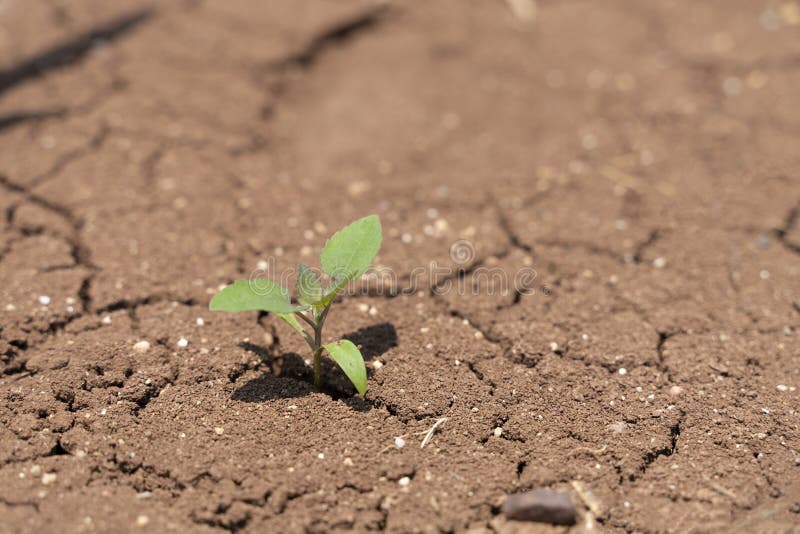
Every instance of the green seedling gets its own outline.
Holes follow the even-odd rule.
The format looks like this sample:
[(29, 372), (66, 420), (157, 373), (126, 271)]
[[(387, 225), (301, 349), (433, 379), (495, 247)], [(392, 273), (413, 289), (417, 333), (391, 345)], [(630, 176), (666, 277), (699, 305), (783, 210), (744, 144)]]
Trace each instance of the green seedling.
[[(214, 296), (209, 305), (210, 310), (234, 312), (259, 310), (274, 313), (305, 339), (313, 353), (314, 386), (319, 390), (322, 386), (321, 360), (326, 349), (362, 396), (366, 390), (367, 381), (365, 363), (359, 350), (349, 339), (323, 345), (323, 326), (336, 296), (352, 281), (361, 276), (370, 266), (380, 247), (382, 239), (381, 224), (377, 215), (370, 215), (351, 224), (334, 234), (326, 243), (321, 254), (322, 271), (328, 278), (328, 283), (323, 288), (323, 281), (313, 270), (302, 264), (298, 266), (296, 281), (297, 297), (293, 304), (288, 288), (267, 278), (240, 280), (226, 287)], [(310, 332), (302, 325), (301, 321), (311, 328)]]

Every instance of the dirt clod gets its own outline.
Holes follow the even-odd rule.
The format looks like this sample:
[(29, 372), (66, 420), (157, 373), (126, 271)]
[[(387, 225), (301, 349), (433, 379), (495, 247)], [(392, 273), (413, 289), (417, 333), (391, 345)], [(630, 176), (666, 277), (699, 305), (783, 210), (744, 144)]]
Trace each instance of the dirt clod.
[(531, 521), (564, 525), (571, 525), (575, 523), (577, 515), (576, 509), (568, 493), (546, 489), (537, 489), (530, 491), (507, 496), (501, 509), (507, 518), (516, 520)]

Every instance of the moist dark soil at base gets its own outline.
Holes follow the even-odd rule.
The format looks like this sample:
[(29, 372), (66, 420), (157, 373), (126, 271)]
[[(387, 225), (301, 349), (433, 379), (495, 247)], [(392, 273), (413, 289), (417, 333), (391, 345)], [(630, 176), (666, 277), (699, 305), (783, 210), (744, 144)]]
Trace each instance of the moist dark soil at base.
[[(9, 2), (0, 6), (0, 527), (2, 532), (668, 532), (794, 532), (800, 522), (800, 151), (800, 3), (775, 0), (386, 2), (298, 0)], [(368, 392), (361, 398), (329, 361), (324, 392), (311, 388), (307, 348), (283, 323), (268, 314), (211, 314), (206, 305), (219, 286), (264, 267), (287, 270), (300, 261), (314, 265), (326, 236), (369, 212), (381, 215), (385, 239), (377, 262), (387, 275), (335, 303), (325, 334), (360, 344), (369, 370)], [(504, 495), (538, 487), (569, 491), (580, 510), (574, 528), (506, 521), (500, 510)]]

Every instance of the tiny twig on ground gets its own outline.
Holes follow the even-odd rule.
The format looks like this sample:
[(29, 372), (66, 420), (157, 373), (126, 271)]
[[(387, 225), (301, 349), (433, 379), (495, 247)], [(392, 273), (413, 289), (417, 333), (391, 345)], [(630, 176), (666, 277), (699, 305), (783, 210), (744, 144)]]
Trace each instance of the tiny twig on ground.
[(432, 438), (438, 427), (442, 425), (448, 418), (444, 417), (437, 420), (429, 430), (418, 433), (419, 434), (426, 434), (422, 441), (420, 448), (424, 448), (429, 442)]
[(591, 514), (595, 516), (601, 515), (601, 507), (599, 501), (594, 496), (591, 491), (585, 488), (582, 482), (574, 480), (570, 483), (574, 490)]

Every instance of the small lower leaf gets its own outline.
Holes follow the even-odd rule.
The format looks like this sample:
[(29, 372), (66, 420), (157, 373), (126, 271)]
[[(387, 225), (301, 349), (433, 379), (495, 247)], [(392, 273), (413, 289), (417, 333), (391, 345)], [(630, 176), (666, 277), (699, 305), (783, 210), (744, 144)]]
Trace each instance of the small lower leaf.
[(296, 287), (298, 291), (298, 299), (301, 303), (309, 305), (315, 303), (321, 299), (323, 294), (320, 280), (316, 273), (301, 262), (298, 266), (298, 270), (296, 282)]
[(356, 345), (348, 340), (342, 340), (336, 343), (331, 343), (324, 345), (325, 348), (350, 380), (353, 384), (358, 392), (363, 395), (367, 387), (367, 382), (366, 369), (362, 355)]

